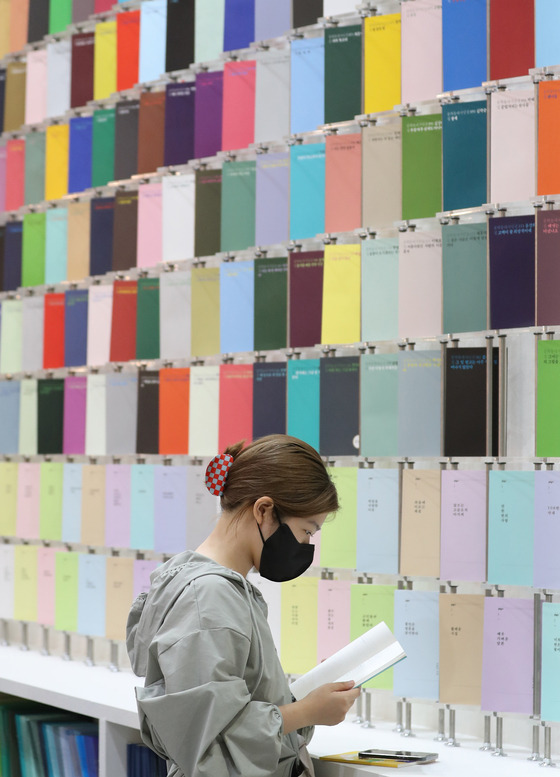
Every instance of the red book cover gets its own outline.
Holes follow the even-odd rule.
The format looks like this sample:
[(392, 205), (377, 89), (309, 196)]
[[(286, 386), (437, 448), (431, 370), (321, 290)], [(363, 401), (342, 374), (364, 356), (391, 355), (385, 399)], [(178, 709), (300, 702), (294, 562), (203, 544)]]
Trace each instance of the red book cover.
[(59, 368), (64, 366), (64, 345), (65, 307), (65, 297), (64, 293), (45, 294), (44, 311), (44, 324), (43, 369), (50, 369)]
[(93, 99), (94, 85), (94, 32), (83, 33), (72, 35), (71, 62), (71, 108), (84, 106)]
[(139, 59), (140, 13), (140, 10), (116, 14), (117, 26), (117, 92), (132, 88), (138, 81)]
[(189, 412), (190, 380), (190, 368), (175, 369), (167, 368), (160, 370), (159, 397), (159, 453), (166, 455), (188, 454)]
[(96, 14), (105, 12), (111, 10), (114, 4), (114, 0), (95, 0), (94, 11)]
[(528, 75), (528, 70), (535, 67), (535, 36), (534, 13), (534, 0), (491, 0), (490, 7), (490, 80), (493, 80)]
[(241, 61), (243, 62), (225, 62), (223, 77), (222, 150), (231, 150), (245, 148), (254, 142), (256, 72), (256, 61)]
[(16, 210), (24, 205), (25, 155), (25, 141), (22, 139), (7, 140), (6, 149), (6, 184), (5, 207), (7, 211)]
[(110, 350), (110, 362), (123, 362), (134, 360), (136, 355), (136, 332), (137, 310), (137, 281), (115, 281), (113, 289), (113, 305)]
[(219, 451), (223, 451), (228, 446), (243, 440), (247, 443), (252, 442), (253, 430), (253, 364), (228, 364), (220, 366), (219, 413)]

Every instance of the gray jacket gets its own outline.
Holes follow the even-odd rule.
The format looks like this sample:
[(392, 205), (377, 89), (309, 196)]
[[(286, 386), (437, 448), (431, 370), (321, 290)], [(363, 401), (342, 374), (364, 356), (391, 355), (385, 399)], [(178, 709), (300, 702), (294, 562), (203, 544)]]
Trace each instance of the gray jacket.
[[(187, 551), (174, 557), (152, 574), (150, 592), (139, 596), (133, 604), (127, 623), (127, 647), (134, 673), (145, 678), (145, 686), (136, 689), (142, 739), (171, 764), (170, 777), (289, 777), (298, 752), (298, 734), (282, 734), (282, 716), (277, 706), (291, 703), (291, 694), (277, 655), (267, 620), (267, 607), (260, 592), (241, 575), (195, 552)], [(313, 728), (299, 731), (306, 743), (310, 740)]]

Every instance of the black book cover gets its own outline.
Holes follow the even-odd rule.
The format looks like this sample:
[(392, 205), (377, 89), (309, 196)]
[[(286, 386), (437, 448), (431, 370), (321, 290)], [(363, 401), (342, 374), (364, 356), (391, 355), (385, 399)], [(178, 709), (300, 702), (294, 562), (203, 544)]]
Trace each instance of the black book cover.
[(253, 435), (254, 439), (272, 434), (286, 434), (286, 381), (287, 367), (286, 363), (262, 363), (256, 362), (253, 369)]
[(167, 26), (166, 49), (166, 72), (185, 69), (189, 67), (194, 61), (195, 12), (195, 0), (167, 0)]
[(159, 371), (145, 370), (140, 370), (138, 381), (137, 439), (136, 450), (137, 454), (159, 454)]
[[(444, 456), (486, 456), (486, 440), (487, 356), (485, 347), (448, 348), (445, 353), (445, 399), (444, 422)], [(493, 348), (492, 398), (492, 456), (498, 456), (499, 379), (498, 348)]]
[(49, 33), (49, 20), (50, 0), (29, 0), (28, 25), (28, 43), (40, 41)]
[(296, 28), (316, 24), (318, 19), (323, 16), (323, 0), (293, 0), (292, 5), (292, 11), (293, 27)]
[(4, 252), (3, 283), (2, 285), (3, 291), (15, 291), (21, 286), (22, 272), (22, 242), (23, 226), (21, 221), (15, 221), (6, 223), (4, 235)]
[(114, 170), (115, 180), (122, 180), (130, 178), (137, 173), (138, 155), (139, 99), (131, 101), (124, 101), (117, 104), (115, 116), (115, 157)]
[(63, 425), (64, 403), (64, 379), (38, 379), (38, 454), (63, 454)]
[(3, 67), (0, 70), (0, 132), (3, 131), (4, 125), (4, 107), (5, 95), (6, 75), (6, 71)]
[(359, 398), (360, 364), (359, 357), (330, 358), (326, 357), (320, 360), (320, 454), (328, 456), (359, 455)]
[(113, 227), (112, 271), (126, 271), (136, 266), (137, 246), (138, 191), (118, 191), (115, 197)]

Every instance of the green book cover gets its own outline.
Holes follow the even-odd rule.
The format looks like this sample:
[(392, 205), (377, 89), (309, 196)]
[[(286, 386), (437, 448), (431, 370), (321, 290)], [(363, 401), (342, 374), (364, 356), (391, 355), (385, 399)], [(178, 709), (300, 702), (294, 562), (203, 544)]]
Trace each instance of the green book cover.
[(25, 150), (25, 177), (24, 181), (25, 193), (25, 205), (39, 203), (45, 199), (45, 168), (46, 136), (46, 132), (31, 132), (26, 135)]
[(442, 212), (442, 120), (440, 114), (404, 117), (402, 121), (402, 220), (432, 217), (438, 212)]
[(46, 213), (42, 213), (31, 213), (25, 214), (23, 221), (22, 256), (22, 286), (33, 286), (45, 284), (46, 227)]
[(159, 278), (138, 278), (137, 309), (136, 354), (136, 359), (159, 359), (160, 353), (160, 340), (159, 331), (160, 327), (159, 290)]
[(254, 347), (256, 351), (286, 348), (287, 344), (287, 275), (288, 259), (282, 258), (255, 259), (254, 328)]
[(63, 421), (64, 399), (64, 379), (38, 379), (38, 454), (63, 454)]
[(92, 142), (92, 187), (104, 186), (110, 181), (114, 180), (115, 129), (115, 108), (109, 108), (95, 111), (93, 115)]
[(320, 554), (320, 567), (350, 569), (356, 569), (357, 519), (357, 475), (358, 471), (356, 467), (333, 467), (329, 469), (329, 473), (337, 489), (340, 507), (335, 520), (325, 522), (321, 531)]
[(78, 587), (79, 565), (79, 554), (75, 552), (57, 552), (55, 556), (55, 629), (59, 631), (77, 632), (78, 628)]
[[(350, 639), (354, 640), (381, 622), (385, 622), (392, 632), (394, 628), (394, 596), (395, 586), (389, 586), (354, 584), (351, 586), (350, 605)], [(391, 690), (393, 686), (393, 669), (391, 668), (365, 683), (363, 687)]]
[(349, 120), (362, 113), (362, 25), (351, 25), (351, 26), (327, 28), (325, 34), (325, 123), (331, 123)]
[(39, 533), (40, 539), (55, 541), (60, 541), (62, 537), (63, 478), (64, 463), (60, 462), (41, 462), (40, 467), (40, 528)]
[(255, 245), (256, 178), (256, 161), (251, 161), (224, 163), (222, 171), (221, 228), (221, 251), (229, 251), (242, 250)]
[(487, 329), (487, 226), (485, 222), (478, 224), (470, 224), (447, 226), (442, 227), (442, 269), (443, 291), (443, 332), (449, 333), (481, 331)]
[(195, 180), (195, 257), (211, 256), (220, 251), (221, 239), (221, 208), (222, 186), (222, 170), (197, 170)]
[(361, 357), (360, 384), (360, 454), (367, 457), (396, 456), (398, 451), (398, 353), (391, 354), (366, 354)]
[(558, 398), (560, 394), (560, 340), (543, 340), (538, 342), (537, 375), (537, 408), (536, 431), (536, 456), (541, 457), (560, 457), (560, 415), (558, 411)]
[(72, 0), (50, 0), (49, 13), (49, 34), (53, 34), (64, 31), (68, 25), (72, 24)]

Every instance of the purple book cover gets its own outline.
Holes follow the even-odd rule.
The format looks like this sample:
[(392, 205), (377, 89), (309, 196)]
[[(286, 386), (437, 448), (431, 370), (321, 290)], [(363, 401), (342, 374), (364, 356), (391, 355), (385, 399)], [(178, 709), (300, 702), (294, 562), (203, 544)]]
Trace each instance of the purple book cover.
[(487, 535), (486, 478), (486, 471), (470, 471), (444, 470), (442, 474), (441, 509), (441, 544), (440, 577), (445, 580), (477, 582), (486, 581), (486, 539)]
[(289, 240), (289, 208), (290, 168), (289, 153), (275, 153), (258, 155), (256, 162), (256, 209), (255, 242), (256, 246), (265, 246), (283, 242)]
[(187, 507), (187, 478), (186, 467), (182, 466), (171, 467), (157, 464), (154, 468), (154, 505), (155, 527), (155, 551), (162, 553), (177, 553), (183, 551), (186, 547)]
[(291, 252), (289, 262), (289, 347), (300, 347), (313, 346), (321, 342), (324, 255), (322, 251), (297, 253)]
[(105, 490), (106, 500), (105, 543), (108, 547), (124, 548), (130, 546), (131, 506), (131, 470), (130, 465), (107, 465), (106, 470), (106, 485)]
[(557, 291), (560, 286), (560, 211), (537, 211), (537, 218), (537, 297), (536, 326), (554, 325), (560, 323), (560, 296)]
[(535, 472), (535, 499), (534, 536), (534, 575), (533, 586), (540, 588), (547, 588), (560, 589), (560, 555), (558, 551), (560, 544), (560, 472), (543, 470)]
[(87, 387), (87, 376), (70, 376), (65, 379), (64, 390), (63, 448), (63, 454), (68, 455), (83, 455), (85, 450), (86, 405)]
[(532, 599), (512, 599), (489, 597), (485, 599), (481, 706), (483, 710), (527, 714), (533, 714), (534, 605)]
[(488, 226), (490, 262), (490, 328), (495, 329), (525, 327), (535, 326), (535, 216), (514, 216), (510, 217), (490, 218)]
[(222, 148), (222, 110), (223, 88), (223, 71), (199, 73), (196, 78), (194, 136), (194, 158), (201, 158), (213, 156)]
[(134, 598), (138, 597), (141, 593), (147, 593), (150, 587), (150, 575), (160, 564), (161, 562), (142, 559), (142, 560), (134, 560), (133, 587), (133, 594)]
[(185, 164), (194, 158), (194, 127), (196, 86), (194, 82), (168, 84), (166, 88), (165, 117), (164, 165), (168, 166)]

